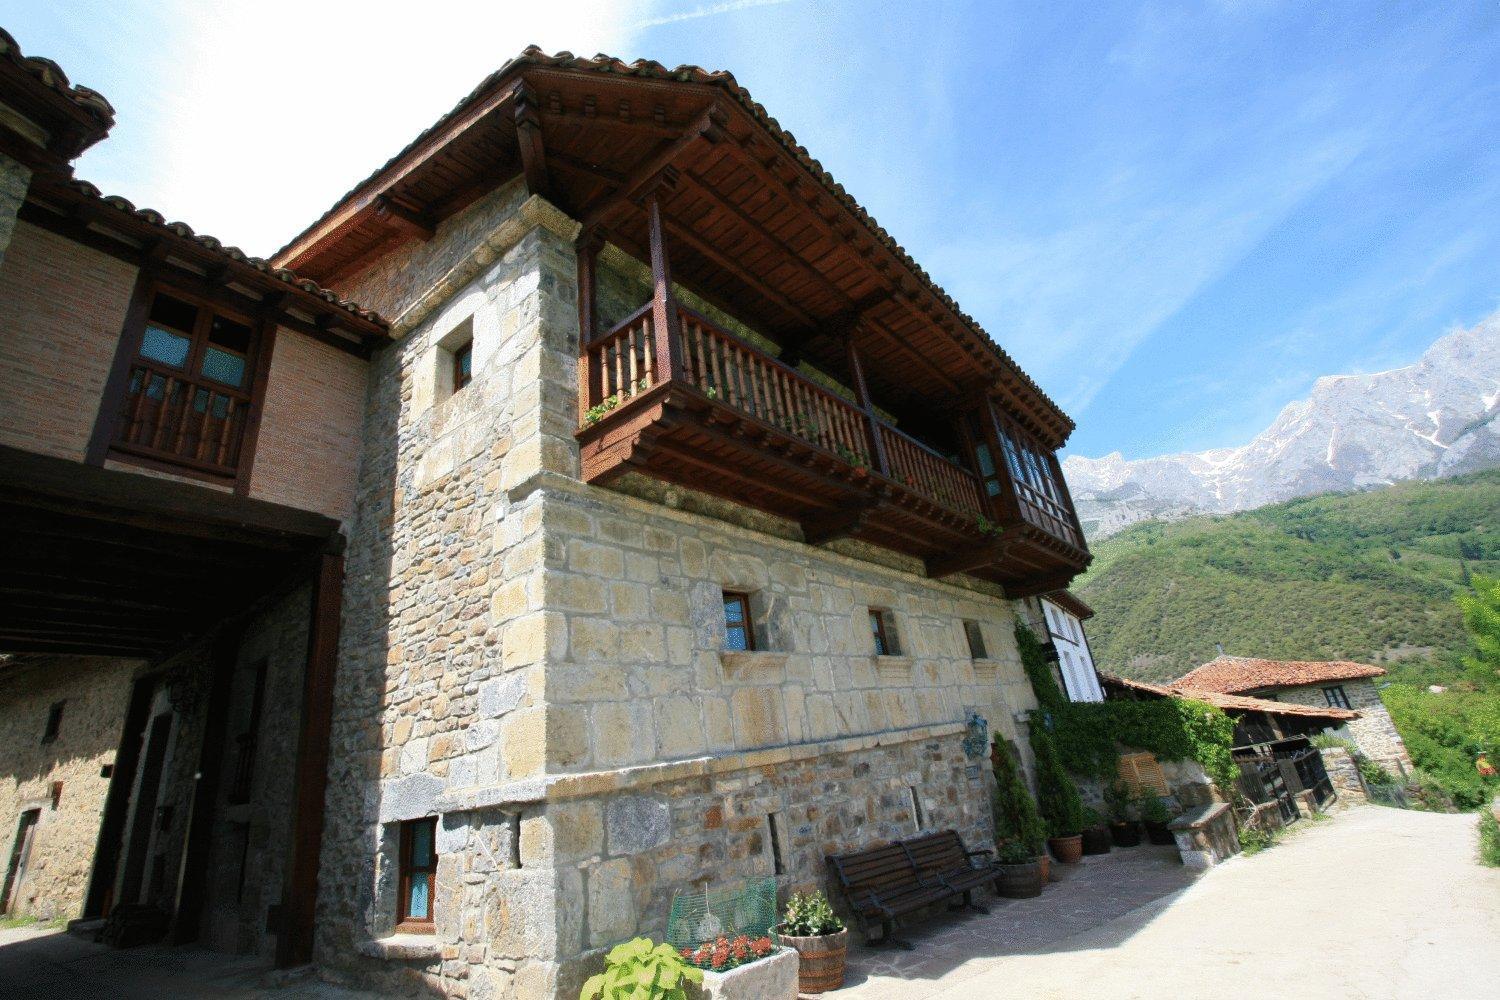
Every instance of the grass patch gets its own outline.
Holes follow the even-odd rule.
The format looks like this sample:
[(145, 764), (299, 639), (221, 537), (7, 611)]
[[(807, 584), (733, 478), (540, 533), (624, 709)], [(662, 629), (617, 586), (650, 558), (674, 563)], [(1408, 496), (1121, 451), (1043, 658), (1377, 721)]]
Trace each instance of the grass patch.
[(1500, 867), (1500, 823), (1489, 808), (1481, 811), (1478, 824), (1479, 838), (1479, 859), (1482, 864), (1492, 867)]

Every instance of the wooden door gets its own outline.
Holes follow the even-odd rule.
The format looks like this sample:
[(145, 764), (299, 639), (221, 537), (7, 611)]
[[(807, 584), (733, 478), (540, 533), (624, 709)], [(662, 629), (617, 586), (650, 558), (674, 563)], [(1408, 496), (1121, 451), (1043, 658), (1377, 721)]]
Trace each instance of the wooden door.
[(17, 893), (24, 880), (34, 833), (40, 814), (40, 809), (32, 809), (21, 813), (4, 883), (3, 895), (0, 895), (0, 913), (10, 913), (13, 894)]

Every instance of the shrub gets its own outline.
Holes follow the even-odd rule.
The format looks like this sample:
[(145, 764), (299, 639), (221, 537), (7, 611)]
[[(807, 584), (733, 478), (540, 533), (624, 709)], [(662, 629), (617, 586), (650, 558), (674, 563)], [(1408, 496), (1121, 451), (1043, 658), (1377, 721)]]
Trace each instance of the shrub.
[(1487, 807), (1481, 811), (1478, 824), (1479, 838), (1479, 859), (1483, 865), (1500, 868), (1500, 825), (1491, 809)]
[(794, 893), (787, 903), (779, 932), (796, 937), (822, 936), (836, 933), (844, 929), (844, 923), (834, 912), (827, 898), (821, 890), (808, 894)]
[(1165, 802), (1160, 796), (1148, 795), (1139, 799), (1139, 809), (1141, 818), (1148, 823), (1159, 824), (1165, 824), (1172, 818)]
[(1052, 737), (1034, 715), (1031, 726), (1031, 741), (1036, 760), (1037, 774), (1037, 807), (1051, 837), (1062, 837), (1078, 835), (1084, 827), (1083, 806), (1076, 786), (1064, 767)]
[(1127, 822), (1131, 820), (1130, 809), (1132, 799), (1129, 789), (1123, 782), (1117, 780), (1107, 785), (1104, 790), (1104, 799), (1111, 819), (1118, 822)]
[(606, 957), (605, 971), (589, 978), (580, 992), (580, 1000), (686, 1000), (685, 982), (702, 983), (703, 972), (691, 965), (668, 944), (655, 944), (648, 938), (637, 938), (614, 947)]
[(992, 802), (996, 844), (1001, 847), (1013, 843), (1028, 851), (1031, 858), (1040, 855), (1043, 850), (1046, 831), (1035, 802), (1027, 787), (1018, 765), (1008, 747), (997, 738), (995, 744), (997, 751), (994, 755), (997, 786)]
[(1092, 829), (1100, 826), (1105, 823), (1105, 817), (1100, 811), (1092, 806), (1085, 806), (1083, 811), (1084, 829)]
[(1018, 841), (1008, 841), (998, 845), (995, 856), (997, 863), (1008, 865), (1028, 864), (1036, 861), (1038, 857), (1037, 851), (1027, 847)]

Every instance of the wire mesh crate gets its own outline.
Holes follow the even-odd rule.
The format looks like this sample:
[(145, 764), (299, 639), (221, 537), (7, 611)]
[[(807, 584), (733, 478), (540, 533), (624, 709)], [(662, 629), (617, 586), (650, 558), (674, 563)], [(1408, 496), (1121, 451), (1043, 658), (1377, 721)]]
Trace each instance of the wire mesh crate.
[(722, 936), (733, 938), (741, 934), (753, 937), (767, 936), (777, 921), (776, 881), (772, 876), (751, 878), (717, 887), (708, 887), (674, 895), (667, 925), (666, 941), (676, 949), (691, 948)]

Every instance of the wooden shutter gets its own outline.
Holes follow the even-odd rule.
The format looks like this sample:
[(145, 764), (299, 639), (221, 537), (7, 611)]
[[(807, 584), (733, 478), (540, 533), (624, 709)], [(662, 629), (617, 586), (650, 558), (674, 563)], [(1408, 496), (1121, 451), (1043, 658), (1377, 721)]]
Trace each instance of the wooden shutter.
[(1148, 752), (1123, 753), (1119, 759), (1118, 772), (1119, 778), (1131, 791), (1134, 796), (1151, 795), (1166, 796), (1169, 792), (1164, 774), (1159, 763), (1153, 754)]

